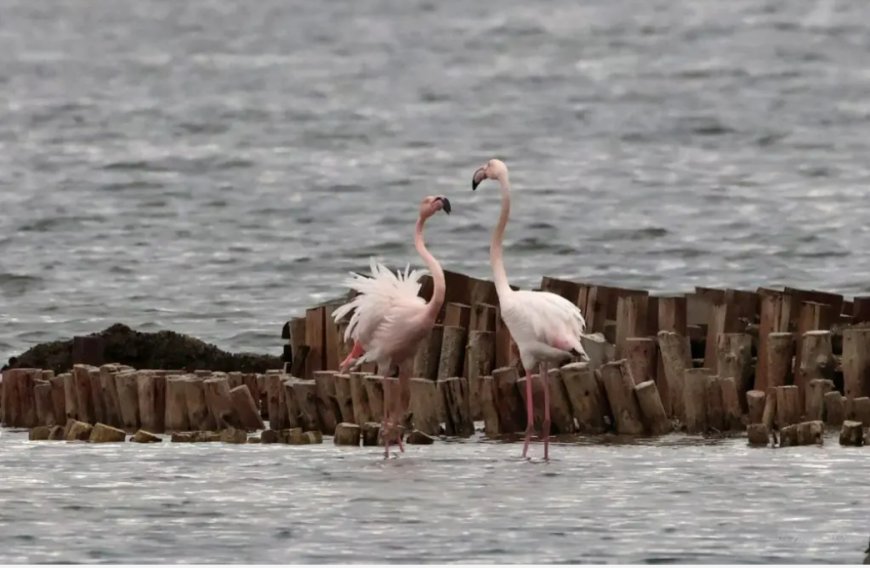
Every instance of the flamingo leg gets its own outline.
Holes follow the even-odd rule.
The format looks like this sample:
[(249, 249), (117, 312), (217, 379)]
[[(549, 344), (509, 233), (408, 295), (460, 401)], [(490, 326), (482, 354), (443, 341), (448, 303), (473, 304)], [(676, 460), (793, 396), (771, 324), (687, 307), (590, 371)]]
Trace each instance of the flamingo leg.
[(525, 438), (523, 452), (523, 458), (527, 458), (527, 453), (534, 425), (533, 395), (532, 392), (532, 378), (531, 371), (527, 369), (526, 378), (526, 401), (527, 427), (525, 433)]
[(359, 341), (355, 341), (351, 351), (345, 359), (341, 363), (339, 367), (341, 373), (345, 373), (355, 361), (356, 359), (364, 353), (364, 351)]
[(540, 377), (543, 384), (544, 398), (544, 417), (543, 426), (544, 448), (544, 459), (548, 461), (548, 451), (550, 428), (551, 423), (550, 414), (550, 400), (549, 391), (548, 368), (548, 364), (545, 362), (541, 364), (541, 370)]
[(390, 425), (390, 417), (391, 389), (390, 380), (386, 377), (382, 377), (382, 386), (384, 395), (383, 408), (383, 413), (381, 429), (381, 433), (385, 447), (385, 458), (389, 458), (389, 450), (391, 438)]

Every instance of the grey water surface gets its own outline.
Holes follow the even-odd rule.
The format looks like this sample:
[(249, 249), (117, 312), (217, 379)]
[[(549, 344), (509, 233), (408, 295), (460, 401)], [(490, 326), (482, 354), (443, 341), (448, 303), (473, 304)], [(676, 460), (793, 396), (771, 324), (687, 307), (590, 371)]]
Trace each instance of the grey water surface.
[(174, 563), (179, 562), (323, 563), (434, 562), (537, 563), (860, 563), (867, 541), (866, 448), (841, 448), (833, 437), (822, 447), (749, 449), (744, 439), (709, 442), (673, 435), (658, 441), (628, 445), (565, 443), (551, 446), (551, 462), (542, 462), (540, 444), (531, 446), (532, 462), (520, 459), (521, 445), (472, 441), (407, 447), (405, 455), (385, 462), (380, 448), (336, 448), (329, 437), (318, 446), (194, 444), (90, 444), (26, 441), (26, 435), (6, 432), (0, 438), (0, 562)]
[[(419, 200), (429, 193), (449, 196), (454, 212), (431, 219), (425, 232), (431, 249), (446, 268), (488, 278), (488, 237), (500, 207), (493, 183), (470, 192), (471, 172), (489, 158), (499, 156), (510, 166), (515, 200), (506, 241), (507, 268), (513, 284), (532, 288), (544, 274), (659, 291), (682, 291), (697, 285), (745, 287), (786, 284), (852, 294), (870, 293), (870, 4), (861, 0), (632, 1), (470, 2), (443, 0), (305, 2), (0, 0), (0, 362), (39, 342), (97, 331), (119, 320), (143, 330), (174, 329), (229, 349), (280, 353), (280, 324), (317, 301), (340, 295), (347, 271), (365, 269), (372, 254), (393, 266), (420, 265), (411, 238)], [(638, 446), (568, 445), (556, 448), (551, 464), (521, 462), (518, 444), (441, 443), (384, 463), (375, 451), (318, 447), (36, 444), (8, 431), (0, 434), (0, 562), (71, 561), (115, 562), (542, 561), (856, 562), (867, 540), (866, 452), (835, 446), (751, 452), (740, 441), (698, 446), (677, 441)]]

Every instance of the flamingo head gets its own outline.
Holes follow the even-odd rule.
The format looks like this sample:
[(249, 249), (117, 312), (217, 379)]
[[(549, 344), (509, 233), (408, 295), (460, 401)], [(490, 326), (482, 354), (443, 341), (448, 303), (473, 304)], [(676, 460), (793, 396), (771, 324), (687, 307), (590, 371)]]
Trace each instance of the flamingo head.
[(448, 199), (443, 196), (426, 196), (423, 200), (420, 207), (420, 217), (424, 219), (429, 218), (437, 212), (441, 210), (450, 215), (451, 210), (451, 205)]
[(472, 190), (475, 190), (480, 183), (487, 179), (494, 179), (501, 180), (507, 178), (507, 166), (500, 159), (491, 159), (483, 166), (474, 172), (472, 182)]

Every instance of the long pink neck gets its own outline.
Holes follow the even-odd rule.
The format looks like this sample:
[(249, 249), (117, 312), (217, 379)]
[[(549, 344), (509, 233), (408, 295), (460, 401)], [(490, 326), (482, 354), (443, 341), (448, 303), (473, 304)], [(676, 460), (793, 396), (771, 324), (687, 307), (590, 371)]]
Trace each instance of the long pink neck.
[(511, 292), (503, 260), (503, 241), (505, 229), (510, 215), (510, 184), (506, 174), (499, 178), (501, 197), (501, 209), (498, 223), (492, 234), (490, 250), (490, 258), (493, 271), (494, 281), (499, 298), (502, 298)]
[(434, 289), (432, 297), (428, 303), (426, 309), (426, 315), (434, 322), (440, 311), (445, 298), (446, 286), (444, 273), (439, 263), (428, 250), (425, 245), (423, 238), (423, 229), (425, 220), (421, 215), (416, 223), (415, 236), (415, 246), (418, 253), (422, 258), (426, 264), (433, 278)]

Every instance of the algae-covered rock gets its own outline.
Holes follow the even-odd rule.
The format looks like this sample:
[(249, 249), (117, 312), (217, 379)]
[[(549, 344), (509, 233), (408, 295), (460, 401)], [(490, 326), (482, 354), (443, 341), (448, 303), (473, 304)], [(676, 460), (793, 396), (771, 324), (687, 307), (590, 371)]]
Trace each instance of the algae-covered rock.
[(75, 440), (86, 441), (89, 439), (93, 427), (89, 424), (71, 419), (68, 423), (65, 432), (65, 440), (70, 441), (77, 441)]
[(28, 439), (31, 441), (37, 441), (50, 440), (51, 428), (47, 426), (38, 426), (30, 429)]
[(162, 441), (159, 437), (150, 432), (139, 429), (130, 439), (130, 441), (136, 443), (158, 443)]
[(89, 441), (92, 443), (99, 443), (122, 442), (126, 441), (126, 433), (122, 430), (98, 422), (93, 428), (89, 437)]

